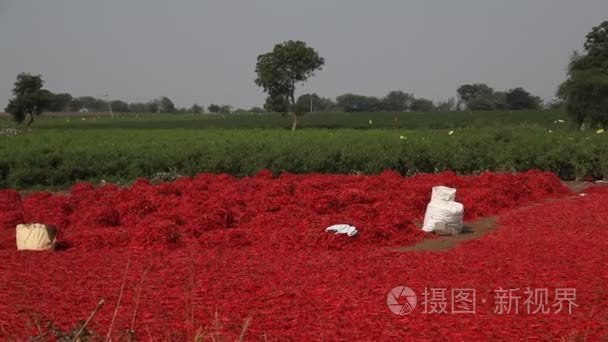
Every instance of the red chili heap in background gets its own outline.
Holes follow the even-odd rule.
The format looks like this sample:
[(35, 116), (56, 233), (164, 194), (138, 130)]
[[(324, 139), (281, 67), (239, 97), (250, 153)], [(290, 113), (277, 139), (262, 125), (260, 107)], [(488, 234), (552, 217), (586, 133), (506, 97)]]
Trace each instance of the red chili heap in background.
[[(8, 249), (14, 248), (12, 229), (17, 223), (42, 223), (58, 226), (61, 232), (60, 240), (72, 251), (124, 248), (140, 250), (162, 249), (198, 243), (208, 247), (219, 246), (248, 246), (289, 250), (317, 248), (356, 248), (364, 245), (385, 246), (404, 246), (420, 241), (426, 236), (412, 222), (422, 220), (433, 186), (444, 185), (458, 188), (458, 198), (465, 206), (465, 220), (495, 214), (501, 211), (551, 196), (563, 195), (568, 192), (555, 176), (538, 172), (530, 172), (517, 175), (488, 173), (477, 177), (459, 177), (452, 173), (404, 178), (397, 173), (387, 172), (377, 176), (324, 175), (320, 174), (302, 175), (285, 174), (275, 179), (269, 171), (263, 171), (253, 178), (237, 179), (227, 175), (202, 174), (193, 179), (183, 178), (171, 183), (152, 185), (146, 180), (139, 180), (130, 188), (124, 189), (111, 185), (95, 188), (89, 183), (75, 184), (68, 195), (54, 195), (44, 192), (33, 193), (22, 201), (17, 192), (9, 190), (0, 191), (0, 225), (4, 238), (1, 247)], [(359, 237), (351, 240), (325, 233), (324, 228), (339, 223), (355, 225), (361, 233)]]
[[(102, 297), (107, 305), (95, 317), (89, 328), (104, 336), (108, 333), (126, 270), (126, 281), (112, 336), (117, 337), (130, 328), (135, 314), (134, 328), (139, 338), (192, 340), (197, 331), (206, 336), (238, 337), (246, 320), (251, 320), (245, 335), (252, 338), (335, 339), (445, 338), (470, 339), (501, 337), (550, 339), (573, 336), (601, 337), (606, 334), (608, 286), (607, 190), (593, 188), (587, 197), (573, 196), (553, 174), (534, 172), (461, 177), (451, 173), (404, 178), (390, 171), (378, 176), (316, 175), (285, 175), (275, 178), (268, 172), (240, 180), (224, 175), (204, 175), (155, 186), (142, 179), (129, 188), (76, 184), (66, 196), (39, 192), (22, 199), (16, 191), (0, 190), (0, 337), (21, 338), (39, 334), (34, 322), (50, 320), (64, 329), (87, 317)], [(395, 252), (385, 247), (411, 245), (426, 238), (413, 222), (421, 221), (433, 187), (439, 185), (458, 188), (457, 200), (465, 204), (465, 220), (502, 213), (498, 231), (447, 252)], [(476, 288), (478, 306), (477, 315), (427, 315), (417, 310), (409, 316), (396, 316), (386, 307), (386, 295), (393, 287), (407, 285), (420, 295), (425, 287)], [(498, 288), (552, 287), (570, 287), (578, 289), (577, 307), (572, 315), (496, 315), (490, 307), (492, 291)], [(16, 252), (14, 225), (25, 222), (53, 224), (61, 229), (60, 241), (66, 250), (58, 252)], [(355, 225), (361, 233), (353, 238), (325, 233), (324, 228), (337, 222)], [(519, 211), (510, 210), (551, 197), (560, 199)]]

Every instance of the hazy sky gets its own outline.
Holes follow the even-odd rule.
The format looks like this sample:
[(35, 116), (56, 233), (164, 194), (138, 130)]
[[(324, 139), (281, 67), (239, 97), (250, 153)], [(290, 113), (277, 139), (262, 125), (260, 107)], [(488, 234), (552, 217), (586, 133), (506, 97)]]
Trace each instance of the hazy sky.
[(216, 103), (244, 107), (263, 104), (265, 97), (253, 81), (256, 57), (283, 40), (304, 40), (326, 58), (326, 66), (297, 93), (314, 92), (330, 98), (348, 92), (380, 96), (393, 89), (400, 89), (435, 100), (444, 100), (454, 95), (458, 85), (470, 82), (484, 82), (499, 90), (522, 86), (545, 99), (553, 98), (557, 86), (563, 79), (569, 55), (576, 49), (581, 49), (586, 32), (608, 18), (608, 0), (600, 0), (287, 0), (0, 0), (0, 110), (6, 106), (15, 77), (20, 72), (41, 73), (48, 88), (56, 92), (68, 92), (75, 96), (109, 96), (130, 101), (146, 101), (159, 96), (168, 96), (179, 106)]

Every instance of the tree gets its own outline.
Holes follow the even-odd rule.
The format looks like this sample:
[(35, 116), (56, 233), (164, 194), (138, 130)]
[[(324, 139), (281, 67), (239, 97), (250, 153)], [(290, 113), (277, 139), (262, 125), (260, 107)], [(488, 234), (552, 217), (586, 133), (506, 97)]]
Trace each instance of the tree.
[(495, 110), (496, 108), (495, 103), (492, 97), (490, 96), (479, 96), (481, 97), (476, 97), (469, 100), (467, 104), (468, 109), (472, 111), (488, 111)]
[(586, 37), (586, 41), (584, 45), (585, 50), (587, 53), (587, 61), (590, 66), (604, 69), (608, 69), (608, 21), (605, 21), (598, 26), (593, 28), (591, 32)]
[(456, 99), (452, 97), (447, 100), (448, 101), (443, 102), (439, 102), (436, 107), (436, 109), (440, 112), (449, 112), (454, 110), (457, 109), (456, 100)]
[(382, 101), (375, 97), (366, 96), (347, 93), (349, 94), (344, 94), (337, 97), (336, 100), (337, 105), (347, 112), (376, 112), (381, 110), (382, 106)]
[(87, 110), (100, 112), (102, 111), (106, 111), (107, 109), (107, 105), (105, 101), (89, 96), (85, 96), (83, 97), (79, 97), (78, 100), (81, 105), (81, 108), (86, 108)]
[(219, 107), (219, 113), (230, 114), (231, 112), (232, 106), (228, 105), (223, 105)]
[(467, 84), (460, 86), (457, 90), (460, 100), (457, 107), (460, 107), (460, 103), (465, 103), (468, 109), (472, 111), (479, 111), (502, 110), (507, 109), (506, 93), (502, 92), (496, 92), (490, 87), (485, 84), (477, 83), (475, 84)]
[(16, 121), (21, 122), (28, 116), (27, 128), (33, 123), (35, 115), (40, 115), (49, 107), (51, 94), (48, 90), (42, 88), (44, 83), (40, 75), (32, 75), (28, 73), (22, 73), (18, 75), (12, 91), (14, 97), (10, 101), (5, 111), (11, 114)]
[(402, 112), (408, 110), (412, 104), (414, 98), (413, 94), (406, 93), (402, 91), (390, 91), (382, 100), (382, 109), (386, 111), (395, 111)]
[(199, 114), (203, 113), (204, 109), (203, 107), (195, 103), (191, 108), (190, 111), (191, 112), (194, 114)]
[(157, 100), (153, 100), (145, 103), (145, 108), (144, 112), (147, 113), (159, 113), (159, 112), (161, 108), (159, 105), (159, 101)]
[(263, 108), (257, 107), (255, 106), (250, 109), (249, 110), (250, 113), (263, 113), (265, 112)]
[(568, 68), (567, 80), (561, 84), (557, 92), (557, 96), (564, 101), (567, 112), (576, 123), (582, 128), (586, 121), (592, 125), (608, 128), (608, 20), (593, 29), (586, 37), (583, 55), (576, 52), (572, 55)]
[[(493, 110), (505, 110), (508, 108), (507, 101), (507, 93), (505, 92), (494, 92), (490, 97), (491, 101), (493, 105)], [(537, 99), (540, 101), (540, 98)]]
[(532, 110), (539, 109), (543, 101), (538, 97), (532, 95), (523, 88), (519, 87), (519, 88), (512, 89), (506, 92), (506, 105), (509, 110)]
[(554, 99), (545, 104), (545, 109), (552, 110), (562, 110), (560, 109), (564, 108), (564, 101), (560, 99)]
[(68, 105), (68, 107), (69, 111), (76, 112), (82, 109), (83, 108), (82, 104), (79, 99), (75, 98), (73, 98)]
[(291, 40), (274, 46), (272, 51), (258, 56), (255, 71), (257, 75), (255, 83), (262, 88), (268, 95), (266, 103), (267, 109), (273, 110), (281, 113), (286, 114), (291, 110), (293, 118), (292, 130), (296, 130), (298, 122), (298, 115), (303, 114), (296, 111), (296, 104), (295, 95), (296, 85), (300, 84), (314, 76), (317, 70), (321, 70), (325, 60), (312, 48), (307, 46), (305, 42)]
[(159, 106), (158, 112), (162, 112), (167, 113), (172, 113), (176, 111), (176, 109), (174, 103), (167, 97), (162, 96), (160, 99), (156, 101), (156, 105)]
[(598, 68), (591, 68), (587, 70), (571, 70), (568, 80), (561, 86), (559, 91), (565, 102), (567, 111), (571, 118), (582, 128), (586, 122), (594, 126), (600, 126), (608, 129), (608, 71)]
[(71, 95), (66, 93), (60, 93), (58, 94), (50, 93), (49, 105), (48, 110), (52, 112), (62, 112), (68, 110), (73, 99)]
[(325, 112), (330, 110), (335, 107), (335, 103), (330, 99), (321, 97), (316, 94), (305, 94), (300, 96), (299, 96), (296, 102), (296, 106), (301, 112), (306, 113), (311, 112), (311, 104), (312, 106), (312, 112)]
[(144, 103), (130, 103), (129, 106), (129, 112), (136, 113), (144, 113), (149, 111), (148, 104)]
[(219, 105), (215, 104), (210, 104), (208, 107), (208, 111), (211, 113), (219, 113), (221, 107)]
[[(288, 101), (285, 97), (281, 96), (268, 96), (265, 101), (264, 105), (264, 109), (268, 112), (275, 113), (279, 113), (286, 114), (290, 110), (290, 106)], [(297, 120), (297, 117), (294, 117), (294, 120)], [(293, 115), (299, 115), (298, 113)], [(293, 125), (292, 128), (293, 131)]]
[(417, 99), (415, 99), (412, 103), (410, 108), (412, 111), (419, 112), (429, 112), (434, 111), (435, 107), (432, 101), (427, 99), (421, 98)]
[(114, 100), (110, 102), (110, 105), (113, 111), (117, 112), (121, 112), (123, 113), (128, 112), (130, 111), (129, 106), (129, 104), (123, 101), (119, 100)]
[(485, 96), (489, 96), (493, 94), (493, 89), (485, 84), (475, 83), (477, 84), (466, 84), (461, 86), (456, 90), (461, 100), (468, 104), (469, 101), (473, 99)]

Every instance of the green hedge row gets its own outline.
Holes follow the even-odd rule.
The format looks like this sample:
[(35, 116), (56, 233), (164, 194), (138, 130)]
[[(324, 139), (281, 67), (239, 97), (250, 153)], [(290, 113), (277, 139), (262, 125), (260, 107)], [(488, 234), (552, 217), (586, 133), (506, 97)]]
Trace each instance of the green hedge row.
[(556, 172), (564, 181), (589, 176), (597, 178), (608, 177), (608, 135), (593, 132), (559, 131), (552, 132), (540, 127), (512, 127), (503, 129), (493, 128), (472, 128), (457, 130), (450, 136), (449, 131), (359, 130), (305, 130), (294, 133), (282, 130), (126, 130), (40, 130), (12, 137), (0, 137), (0, 187), (22, 188), (62, 188), (81, 180), (126, 183), (140, 177), (151, 177), (160, 172), (174, 172), (181, 175), (194, 175), (201, 172), (228, 173), (238, 176), (252, 175), (263, 169), (269, 169), (276, 173), (285, 171), (295, 173), (361, 173), (374, 174), (390, 168), (404, 175), (452, 170), (462, 174), (476, 174), (487, 170), (509, 172), (538, 169)]

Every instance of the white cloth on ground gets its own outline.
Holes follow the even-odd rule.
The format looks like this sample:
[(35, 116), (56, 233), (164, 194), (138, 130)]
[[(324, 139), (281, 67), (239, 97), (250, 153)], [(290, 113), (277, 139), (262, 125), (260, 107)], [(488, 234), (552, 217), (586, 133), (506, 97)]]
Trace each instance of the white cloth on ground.
[(345, 224), (339, 224), (328, 227), (324, 230), (327, 232), (332, 232), (336, 234), (345, 234), (349, 236), (350, 237), (352, 237), (358, 234), (358, 229), (357, 231), (356, 227)]

